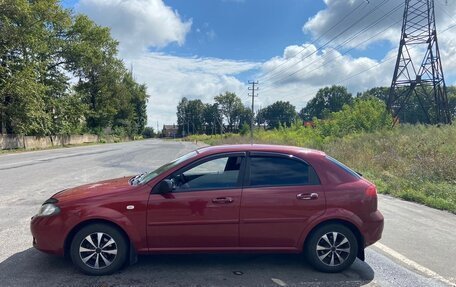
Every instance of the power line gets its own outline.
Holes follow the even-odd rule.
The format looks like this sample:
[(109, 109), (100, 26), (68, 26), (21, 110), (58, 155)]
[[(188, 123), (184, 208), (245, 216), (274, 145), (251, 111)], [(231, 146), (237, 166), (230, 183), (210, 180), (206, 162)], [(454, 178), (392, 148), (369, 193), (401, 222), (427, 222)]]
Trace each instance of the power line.
[[(384, 15), (376, 21), (363, 29), (359, 31), (349, 38), (334, 48), (336, 50), (343, 47), (344, 45), (348, 44), (355, 39), (364, 32), (373, 27), (377, 25), (383, 20), (387, 17), (394, 13), (396, 11), (401, 7), (404, 5), (400, 4)], [(300, 71), (304, 69), (308, 66), (310, 66), (310, 64), (307, 65), (288, 75), (283, 78), (282, 79), (282, 80), (288, 77), (290, 77), (296, 74)], [(267, 87), (272, 85), (281, 81), (280, 79), (271, 83), (271, 82), (265, 85)], [(311, 63), (314, 63), (320, 59), (316, 59)], [(272, 77), (275, 78), (280, 75), (278, 74), (274, 76)], [(326, 60), (324, 55), (321, 59)], [(364, 41), (360, 43), (364, 43), (367, 41)], [(356, 47), (353, 47), (353, 48), (349, 50), (352, 50)], [(368, 38), (371, 39), (375, 37), (373, 37)], [(345, 54), (349, 52), (344, 53)]]
[[(397, 55), (394, 55), (390, 57), (385, 59), (377, 64), (361, 71), (357, 73), (353, 74), (346, 78), (340, 81), (335, 83), (334, 85), (339, 85), (358, 76), (367, 72), (382, 65), (391, 61), (392, 60), (397, 58)], [(456, 27), (456, 24), (449, 26), (440, 32), (440, 35), (453, 28)], [(322, 88), (320, 87), (317, 88), (313, 90), (312, 89), (313, 94)], [(410, 51), (416, 49), (413, 47), (408, 50)], [(309, 92), (306, 97), (311, 96)], [(262, 89), (263, 93), (266, 91)]]
[[(309, 44), (311, 45), (315, 44), (328, 33), (336, 27), (337, 27), (348, 18), (352, 14), (361, 7), (364, 3), (362, 1), (360, 4), (343, 17), (342, 17), (340, 21), (339, 21), (331, 27), (316, 39)], [(266, 75), (270, 74), (271, 73), (289, 61), (296, 57), (302, 53), (307, 50), (308, 46), (307, 47), (303, 47), (297, 54), (292, 57), (287, 59), (286, 61), (275, 67), (270, 71), (269, 71), (261, 76), (264, 79)]]
[[(302, 58), (291, 66), (297, 65), (298, 64), (313, 55), (320, 51), (324, 48), (328, 46), (334, 41), (345, 33), (352, 28), (362, 21), (371, 14), (375, 12), (378, 8), (390, 1), (391, 0), (384, 0), (363, 16), (356, 21), (340, 32), (335, 36), (329, 40), (324, 44), (309, 54)], [(270, 76), (269, 79), (274, 78), (281, 74), (282, 74), (287, 71), (286, 70), (282, 70), (277, 72), (277, 73)], [(261, 81), (266, 81), (264, 80), (268, 77), (262, 76), (260, 78)]]
[[(449, 17), (452, 22), (456, 24), (456, 22), (452, 15), (449, 14), (445, 8), (446, 7), (442, 7), (440, 6), (442, 5), (444, 4), (442, 4), (437, 1), (436, 3), (438, 3), (436, 4), (442, 8), (440, 9)], [(447, 5), (448, 5), (448, 4), (447, 0), (444, 5)]]
[[(377, 25), (392, 14), (402, 7), (405, 4), (401, 3), (403, 4), (398, 5), (391, 10), (387, 13), (366, 27), (359, 31), (350, 38), (349, 38), (334, 48), (336, 50), (342, 47), (350, 42), (369, 29)], [(270, 82), (264, 85), (266, 87), (263, 91), (270, 90), (273, 85), (282, 81), (287, 78), (292, 76), (296, 74), (315, 63), (321, 60), (326, 61), (325, 63), (310, 71), (309, 73), (317, 70), (322, 68), (330, 63), (329, 57), (322, 57), (311, 62), (307, 64), (303, 67), (282, 78), (275, 81)], [(401, 18), (399, 20), (391, 24), (387, 27), (381, 31), (366, 39), (358, 44), (358, 46), (363, 44), (386, 32), (389, 29), (401, 21)], [(343, 56), (347, 54), (358, 47), (354, 46), (338, 56), (330, 59), (332, 61)]]

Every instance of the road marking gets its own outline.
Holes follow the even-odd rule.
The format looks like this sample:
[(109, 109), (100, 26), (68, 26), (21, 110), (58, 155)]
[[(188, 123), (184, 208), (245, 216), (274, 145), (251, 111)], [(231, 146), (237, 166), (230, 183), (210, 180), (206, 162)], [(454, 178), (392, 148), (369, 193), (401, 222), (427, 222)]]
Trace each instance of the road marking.
[(51, 160), (63, 158), (68, 157), (70, 157), (74, 155), (77, 155), (77, 153), (75, 154), (69, 154), (62, 156), (57, 156), (41, 158), (34, 159), (16, 162), (11, 163), (3, 164), (0, 165), (0, 168), (11, 167), (23, 166), (24, 165), (33, 163), (44, 162)]
[(389, 255), (393, 257), (412, 268), (417, 270), (431, 278), (438, 280), (450, 286), (456, 286), (456, 284), (447, 279), (435, 272), (421, 265), (414, 261), (409, 259), (403, 255), (392, 249), (378, 242), (373, 245)]
[(275, 278), (271, 278), (272, 281), (278, 285), (282, 287), (284, 287), (288, 286), (285, 282), (280, 279)]

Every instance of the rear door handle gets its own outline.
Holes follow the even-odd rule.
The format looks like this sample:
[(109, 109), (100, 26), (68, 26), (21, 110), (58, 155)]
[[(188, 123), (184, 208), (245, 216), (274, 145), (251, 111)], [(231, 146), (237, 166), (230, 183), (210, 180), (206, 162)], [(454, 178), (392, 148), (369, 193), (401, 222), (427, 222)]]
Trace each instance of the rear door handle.
[(230, 197), (220, 197), (212, 199), (212, 202), (218, 204), (226, 204), (234, 202), (232, 201), (234, 200)]
[(318, 199), (319, 196), (318, 193), (301, 193), (297, 195), (296, 198), (300, 200), (313, 200)]

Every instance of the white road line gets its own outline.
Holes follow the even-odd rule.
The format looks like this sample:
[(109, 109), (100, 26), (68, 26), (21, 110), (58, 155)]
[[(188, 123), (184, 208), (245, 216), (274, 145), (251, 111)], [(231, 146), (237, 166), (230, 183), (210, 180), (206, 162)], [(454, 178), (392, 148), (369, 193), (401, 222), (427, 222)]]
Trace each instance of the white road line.
[(0, 164), (0, 168), (11, 167), (18, 166), (22, 166), (25, 164), (31, 164), (39, 162), (49, 161), (50, 160), (64, 158), (74, 156), (79, 154), (77, 153), (74, 154), (58, 155), (50, 157), (40, 158), (30, 160), (15, 162), (4, 164)]
[(284, 287), (288, 286), (285, 282), (280, 279), (275, 278), (271, 278), (272, 281), (278, 285), (282, 287)]
[(378, 248), (384, 252), (398, 260), (412, 268), (417, 270), (431, 278), (438, 280), (450, 286), (456, 286), (456, 284), (447, 279), (435, 272), (421, 265), (414, 261), (409, 259), (403, 255), (392, 249), (378, 242), (373, 245)]

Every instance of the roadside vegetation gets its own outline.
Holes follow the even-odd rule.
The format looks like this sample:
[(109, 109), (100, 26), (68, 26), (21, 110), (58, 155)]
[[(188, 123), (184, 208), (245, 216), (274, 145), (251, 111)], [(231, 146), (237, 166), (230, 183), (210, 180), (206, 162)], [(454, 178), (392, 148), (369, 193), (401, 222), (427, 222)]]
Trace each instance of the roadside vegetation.
[[(380, 193), (387, 194), (406, 200), (420, 203), (431, 207), (456, 213), (456, 125), (425, 125), (417, 123), (401, 123), (392, 128), (392, 117), (386, 110), (384, 102), (381, 98), (364, 93), (354, 97), (346, 97), (346, 102), (331, 110), (329, 108), (328, 101), (323, 101), (319, 108), (311, 107), (319, 100), (311, 100), (301, 112), (307, 119), (312, 118), (311, 124), (306, 126), (303, 118), (296, 118), (294, 122), (281, 124), (277, 127), (262, 126), (258, 121), (254, 134), (254, 143), (261, 143), (300, 146), (322, 150), (361, 173), (376, 184)], [(211, 145), (245, 143), (250, 143), (249, 133), (240, 131), (240, 133), (227, 133), (220, 135), (190, 135), (187, 140), (202, 141)], [(408, 119), (418, 119), (420, 114), (410, 114)], [(318, 112), (320, 118), (310, 117)]]

